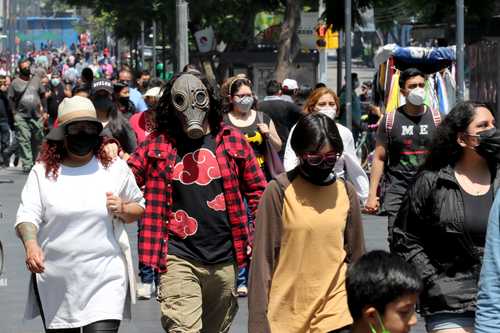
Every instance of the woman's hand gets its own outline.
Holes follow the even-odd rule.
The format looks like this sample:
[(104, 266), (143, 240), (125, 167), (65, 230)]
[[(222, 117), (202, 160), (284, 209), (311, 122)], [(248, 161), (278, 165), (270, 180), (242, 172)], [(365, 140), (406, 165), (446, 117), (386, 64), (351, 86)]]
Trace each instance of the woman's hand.
[(104, 151), (108, 157), (114, 159), (117, 157), (119, 157), (119, 151), (120, 151), (119, 147), (116, 143), (113, 142), (105, 144), (104, 149)]
[(368, 214), (377, 214), (378, 211), (380, 207), (380, 205), (378, 197), (369, 195), (367, 201), (363, 210), (363, 213)]
[(256, 125), (258, 129), (262, 134), (266, 136), (270, 134), (270, 130), (268, 125), (263, 123), (259, 124), (256, 124)]
[(106, 205), (108, 209), (111, 213), (115, 215), (119, 218), (125, 223), (131, 223), (137, 220), (144, 212), (144, 208), (135, 202), (131, 202), (125, 203), (120, 197), (116, 196), (111, 192), (106, 192), (107, 200)]
[(107, 207), (110, 212), (116, 215), (121, 215), (124, 211), (124, 204), (121, 198), (117, 196), (116, 196), (111, 192), (106, 192), (106, 198), (107, 196), (106, 205)]
[(45, 268), (44, 265), (44, 255), (42, 250), (38, 244), (36, 240), (30, 240), (25, 242), (26, 256), (26, 264), (29, 271), (33, 273), (43, 273)]

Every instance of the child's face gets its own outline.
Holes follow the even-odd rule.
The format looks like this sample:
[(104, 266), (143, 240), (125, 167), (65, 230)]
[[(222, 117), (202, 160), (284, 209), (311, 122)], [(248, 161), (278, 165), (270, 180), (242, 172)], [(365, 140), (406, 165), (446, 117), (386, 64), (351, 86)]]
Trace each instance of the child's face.
[(385, 312), (383, 317), (383, 321), (386, 329), (391, 333), (405, 333), (410, 332), (411, 328), (417, 323), (417, 319), (415, 310), (415, 306), (417, 301), (417, 294), (407, 294), (390, 303), (386, 307)]

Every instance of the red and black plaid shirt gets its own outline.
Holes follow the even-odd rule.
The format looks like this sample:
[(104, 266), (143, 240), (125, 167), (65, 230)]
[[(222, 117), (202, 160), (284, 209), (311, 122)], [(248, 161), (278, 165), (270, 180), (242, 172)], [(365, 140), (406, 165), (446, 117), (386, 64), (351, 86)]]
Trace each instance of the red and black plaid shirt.
[[(172, 172), (176, 163), (177, 153), (174, 140), (161, 133), (154, 132), (144, 141), (128, 161), (140, 187), (145, 186), (144, 195), (146, 202), (146, 207), (139, 233), (138, 248), (140, 263), (156, 268), (161, 272), (166, 271), (166, 261), (168, 246), (168, 225), (172, 212)], [(247, 211), (243, 200), (244, 196), (253, 217), (260, 198), (266, 186), (265, 178), (256, 160), (252, 149), (239, 131), (223, 124), (220, 131), (216, 137), (216, 158), (218, 162), (222, 178), (223, 189), (229, 221), (231, 226), (233, 242), (237, 262), (240, 267), (247, 263), (247, 248), (249, 244), (249, 233)]]

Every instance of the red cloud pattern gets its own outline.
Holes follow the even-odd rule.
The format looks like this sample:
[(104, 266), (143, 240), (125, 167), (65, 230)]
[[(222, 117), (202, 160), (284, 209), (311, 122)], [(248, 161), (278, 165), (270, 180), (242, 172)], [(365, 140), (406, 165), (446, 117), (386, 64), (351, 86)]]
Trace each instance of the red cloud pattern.
[(197, 233), (198, 227), (198, 221), (194, 218), (189, 216), (187, 212), (183, 210), (179, 210), (173, 213), (174, 218), (170, 220), (169, 226), (169, 230), (179, 237), (184, 239)]
[(213, 180), (221, 178), (220, 170), (215, 156), (209, 149), (201, 148), (192, 153), (185, 154), (182, 161), (176, 164), (173, 171), (173, 179), (181, 182), (182, 184), (187, 185), (196, 184), (202, 186), (206, 186)]
[(224, 196), (223, 194), (219, 194), (212, 200), (207, 202), (208, 207), (216, 211), (226, 211), (226, 206)]

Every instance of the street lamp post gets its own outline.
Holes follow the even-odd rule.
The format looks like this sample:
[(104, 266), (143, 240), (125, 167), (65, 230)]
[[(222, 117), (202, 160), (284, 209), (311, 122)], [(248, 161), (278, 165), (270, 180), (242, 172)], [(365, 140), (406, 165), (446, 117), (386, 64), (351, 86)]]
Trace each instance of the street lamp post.
[(351, 25), (352, 21), (351, 16), (351, 0), (345, 0), (345, 79), (346, 83), (345, 88), (345, 102), (346, 122), (346, 126), (352, 131), (352, 89), (351, 66), (352, 55), (351, 50)]
[(157, 43), (157, 33), (156, 20), (153, 20), (152, 24), (153, 34), (153, 44), (152, 55), (153, 69), (152, 74), (153, 72), (153, 77), (156, 78), (156, 74), (157, 54), (157, 49), (156, 51)]
[(176, 0), (176, 9), (177, 15), (176, 19), (177, 31), (177, 62), (178, 68), (176, 69), (180, 72), (184, 66), (188, 64), (189, 60), (188, 37), (188, 3), (184, 0)]

